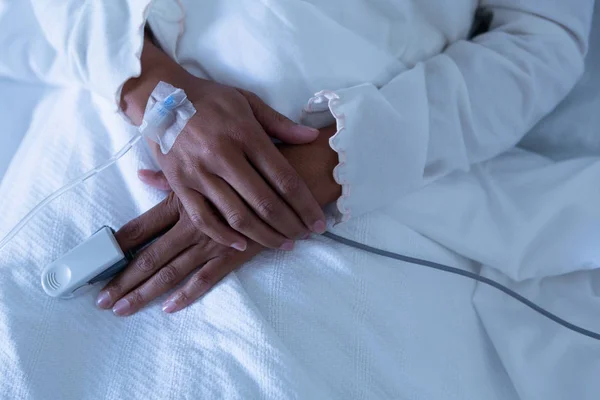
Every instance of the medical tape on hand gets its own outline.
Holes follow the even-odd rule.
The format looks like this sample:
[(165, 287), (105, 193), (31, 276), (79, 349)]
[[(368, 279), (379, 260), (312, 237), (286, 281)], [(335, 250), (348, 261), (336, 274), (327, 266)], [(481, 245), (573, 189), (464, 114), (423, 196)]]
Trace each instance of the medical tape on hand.
[(186, 124), (196, 112), (196, 110), (191, 102), (187, 99), (187, 95), (183, 90), (161, 81), (155, 88), (149, 98), (145, 111), (142, 123), (139, 129), (140, 134), (150, 139), (158, 144), (163, 154), (167, 154), (173, 146), (178, 136), (183, 130)]

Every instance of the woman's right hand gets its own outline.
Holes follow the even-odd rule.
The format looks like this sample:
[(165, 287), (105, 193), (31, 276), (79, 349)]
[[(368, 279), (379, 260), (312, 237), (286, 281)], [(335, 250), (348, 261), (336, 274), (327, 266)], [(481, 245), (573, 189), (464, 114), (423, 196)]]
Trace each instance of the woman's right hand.
[(142, 76), (128, 81), (123, 90), (122, 107), (135, 123), (141, 123), (146, 103), (151, 92), (159, 81), (164, 81), (184, 90), (197, 111), (177, 139), (168, 154), (162, 154), (157, 145), (151, 142), (155, 155), (171, 186), (181, 201), (193, 224), (200, 230), (218, 243), (241, 250), (246, 249), (246, 237), (266, 247), (292, 250), (294, 240), (306, 237), (310, 232), (323, 233), (326, 227), (324, 214), (305, 183), (271, 141), (269, 135), (290, 144), (308, 143), (318, 138), (318, 131), (295, 124), (265, 104), (254, 94), (199, 78), (189, 74), (147, 40), (142, 57)]

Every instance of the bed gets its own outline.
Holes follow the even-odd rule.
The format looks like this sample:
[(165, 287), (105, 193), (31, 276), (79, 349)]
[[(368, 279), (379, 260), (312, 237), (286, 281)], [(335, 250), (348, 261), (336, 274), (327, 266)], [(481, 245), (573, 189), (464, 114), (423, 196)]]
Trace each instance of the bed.
[[(71, 301), (58, 301), (45, 296), (39, 284), (41, 268), (106, 223), (116, 228), (149, 208), (165, 195), (146, 187), (137, 180), (135, 170), (155, 166), (146, 147), (137, 147), (114, 167), (55, 202), (37, 217), (0, 253), (0, 399), (168, 399), (169, 398), (353, 399), (597, 399), (600, 343), (566, 331), (493, 289), (413, 265), (379, 258), (317, 236), (300, 244), (296, 252), (265, 252), (230, 276), (194, 306), (172, 317), (161, 312), (160, 301), (133, 318), (120, 319), (93, 306), (98, 289)], [(0, 80), (0, 92), (19, 95), (0, 98), (0, 109), (10, 135), (2, 135), (0, 169), (12, 161), (0, 184), (0, 236), (6, 233), (37, 201), (83, 171), (105, 159), (125, 142), (132, 129), (104, 101), (78, 89), (41, 88)], [(583, 247), (587, 260), (598, 260), (579, 271), (516, 281), (500, 271), (474, 262), (464, 255), (468, 251), (452, 241), (452, 220), (446, 230), (424, 222), (428, 217), (392, 219), (385, 210), (334, 229), (337, 234), (397, 252), (416, 255), (493, 277), (559, 314), (600, 332), (597, 311), (600, 308), (600, 265), (593, 243)], [(525, 165), (520, 151), (505, 155), (504, 164), (492, 163), (478, 171), (480, 174), (501, 169), (508, 163), (515, 168), (545, 169), (551, 175), (554, 160), (572, 164), (572, 178), (561, 181), (567, 187), (579, 188), (600, 170), (599, 27), (597, 23), (593, 35), (596, 42), (589, 57), (588, 72), (573, 94), (523, 141), (523, 147), (543, 153), (535, 167)], [(425, 198), (456, 195), (464, 185), (476, 185), (477, 176), (455, 177), (402, 205), (415, 214), (411, 205), (422, 203)], [(599, 233), (593, 226), (584, 240), (595, 240)], [(593, 187), (581, 196), (600, 196)], [(538, 252), (552, 255), (551, 249), (538, 247)]]

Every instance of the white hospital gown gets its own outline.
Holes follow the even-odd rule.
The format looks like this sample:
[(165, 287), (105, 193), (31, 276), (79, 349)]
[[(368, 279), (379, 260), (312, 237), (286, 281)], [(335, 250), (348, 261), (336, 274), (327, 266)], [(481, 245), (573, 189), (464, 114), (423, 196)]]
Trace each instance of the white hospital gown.
[[(525, 133), (564, 98), (582, 73), (594, 1), (528, 0), (462, 0), (449, 2), (441, 0), (332, 0), (328, 1), (184, 0), (131, 0), (124, 2), (101, 2), (86, 0), (32, 2), (41, 26), (54, 47), (58, 61), (44, 63), (46, 69), (65, 63), (60, 75), (66, 75), (117, 103), (124, 81), (139, 74), (144, 23), (148, 20), (163, 49), (192, 73), (255, 91), (275, 108), (298, 122), (309, 97), (322, 90), (329, 90), (329, 108), (344, 119), (338, 121), (339, 134), (330, 142), (341, 158), (334, 175), (344, 190), (337, 207), (345, 219), (381, 208), (430, 181), (457, 170), (467, 171), (472, 164), (487, 160), (513, 147)], [(490, 32), (470, 41), (466, 40), (477, 6), (486, 7), (495, 14)], [(327, 108), (327, 103), (312, 104), (311, 110), (317, 113)], [(314, 122), (316, 116), (305, 113), (306, 123)]]

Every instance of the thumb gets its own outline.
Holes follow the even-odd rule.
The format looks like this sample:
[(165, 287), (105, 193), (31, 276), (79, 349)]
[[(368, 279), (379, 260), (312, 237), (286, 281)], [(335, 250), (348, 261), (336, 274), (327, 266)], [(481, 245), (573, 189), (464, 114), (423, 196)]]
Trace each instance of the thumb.
[(246, 98), (257, 120), (269, 135), (287, 144), (305, 144), (313, 142), (319, 135), (319, 130), (301, 125), (295, 123), (266, 104), (256, 95), (250, 92), (240, 91)]
[(148, 185), (157, 189), (167, 191), (171, 191), (172, 189), (167, 179), (162, 171), (155, 171), (144, 169), (138, 171), (138, 178), (144, 183)]

